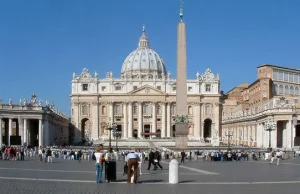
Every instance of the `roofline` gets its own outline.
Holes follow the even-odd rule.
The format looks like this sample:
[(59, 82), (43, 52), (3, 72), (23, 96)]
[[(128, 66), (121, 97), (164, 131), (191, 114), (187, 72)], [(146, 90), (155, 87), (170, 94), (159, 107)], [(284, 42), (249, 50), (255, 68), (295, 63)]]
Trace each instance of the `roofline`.
[(277, 68), (291, 70), (296, 71), (300, 71), (300, 69), (294, 68), (290, 68), (276, 65), (268, 64), (263, 64), (257, 67), (258, 68), (266, 66)]

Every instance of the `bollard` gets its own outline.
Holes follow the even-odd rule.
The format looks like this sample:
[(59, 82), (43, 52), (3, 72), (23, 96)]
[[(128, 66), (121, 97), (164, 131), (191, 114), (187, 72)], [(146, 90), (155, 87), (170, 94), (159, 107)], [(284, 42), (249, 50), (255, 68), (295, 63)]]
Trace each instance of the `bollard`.
[(169, 183), (172, 184), (177, 184), (178, 182), (178, 173), (179, 163), (176, 159), (172, 159), (170, 163), (169, 164)]

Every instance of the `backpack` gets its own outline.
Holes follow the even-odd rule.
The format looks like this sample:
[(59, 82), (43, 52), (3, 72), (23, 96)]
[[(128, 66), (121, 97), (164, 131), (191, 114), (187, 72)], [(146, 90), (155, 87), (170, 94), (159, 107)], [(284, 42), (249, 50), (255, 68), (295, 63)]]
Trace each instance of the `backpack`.
[(94, 151), (92, 155), (92, 160), (96, 160), (95, 153)]
[(272, 152), (271, 156), (274, 157), (274, 152)]

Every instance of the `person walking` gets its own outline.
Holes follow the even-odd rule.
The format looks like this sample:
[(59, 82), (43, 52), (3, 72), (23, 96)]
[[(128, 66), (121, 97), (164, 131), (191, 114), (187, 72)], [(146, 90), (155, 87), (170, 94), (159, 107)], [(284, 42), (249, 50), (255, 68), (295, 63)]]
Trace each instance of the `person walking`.
[(278, 166), (280, 162), (280, 158), (282, 157), (282, 154), (280, 150), (277, 150), (276, 155), (277, 160), (277, 164)]
[(101, 143), (98, 148), (97, 148), (95, 153), (94, 154), (96, 161), (96, 183), (100, 184), (101, 182), (102, 184), (102, 177), (103, 165), (105, 161), (105, 153), (103, 151), (103, 146)]
[(158, 169), (157, 168), (157, 166), (161, 168), (162, 169), (164, 168), (159, 164), (161, 163), (159, 163), (161, 159), (161, 155), (157, 148), (155, 148), (154, 156), (155, 168), (154, 170)]
[(148, 167), (147, 170), (150, 170), (151, 166), (152, 163), (154, 167), (154, 170), (156, 170), (156, 168), (157, 168), (155, 163), (154, 162), (154, 151), (153, 153), (152, 148), (149, 153), (148, 163)]
[(20, 156), (21, 161), (24, 161), (24, 147), (22, 145), (20, 148), (20, 152), (21, 158)]
[(50, 162), (53, 163), (52, 154), (52, 150), (51, 152), (50, 146), (47, 151), (47, 155), (46, 153), (47, 158), (47, 162), (50, 163)]
[(140, 176), (142, 173), (142, 167), (143, 155), (140, 150), (141, 149), (137, 149), (137, 153), (139, 157), (138, 166)]
[(140, 160), (139, 155), (138, 157), (138, 153), (136, 153), (133, 151), (127, 155), (128, 172), (127, 173), (127, 183), (131, 183), (131, 170), (133, 167), (134, 171), (134, 176), (133, 183), (135, 184), (137, 183), (138, 169), (138, 163)]
[(181, 163), (184, 163), (185, 157), (185, 153), (183, 149), (181, 152)]
[(269, 154), (271, 155), (270, 164), (271, 165), (273, 163), (275, 155), (274, 151), (273, 151)]

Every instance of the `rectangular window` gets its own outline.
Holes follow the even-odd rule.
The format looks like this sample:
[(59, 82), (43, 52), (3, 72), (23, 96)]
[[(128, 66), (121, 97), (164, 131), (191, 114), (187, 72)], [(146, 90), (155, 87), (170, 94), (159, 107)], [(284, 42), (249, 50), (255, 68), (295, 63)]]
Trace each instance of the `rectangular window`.
[(294, 99), (294, 104), (298, 104), (298, 99)]
[(279, 81), (283, 81), (283, 72), (278, 72), (278, 79)]
[(193, 90), (193, 88), (192, 87), (188, 87), (188, 92), (192, 92)]
[(211, 90), (211, 85), (210, 84), (206, 84), (205, 86), (205, 90), (206, 92), (210, 92)]
[(289, 73), (289, 82), (293, 82), (293, 74)]
[(161, 90), (161, 86), (157, 86), (157, 89), (160, 90)]
[(176, 87), (173, 87), (172, 90), (175, 91), (176, 91)]
[(284, 72), (284, 81), (288, 81), (288, 73), (286, 72)]
[(273, 80), (278, 80), (278, 73), (279, 72), (275, 71), (273, 73)]
[(106, 91), (106, 86), (102, 86), (102, 90), (101, 88), (102, 91)]
[(136, 90), (138, 87), (137, 86), (133, 86), (133, 90)]
[(117, 91), (121, 91), (122, 87), (120, 86), (116, 86), (115, 89)]
[(82, 87), (82, 91), (88, 91), (88, 84), (83, 84)]

